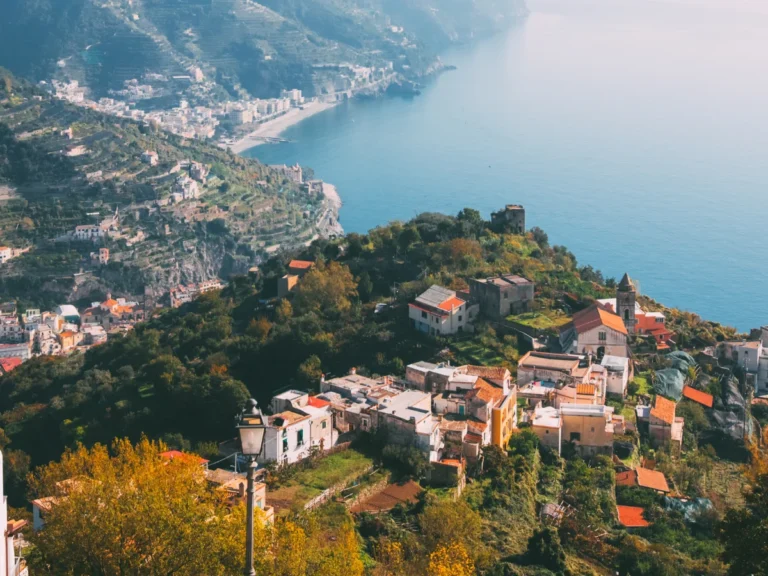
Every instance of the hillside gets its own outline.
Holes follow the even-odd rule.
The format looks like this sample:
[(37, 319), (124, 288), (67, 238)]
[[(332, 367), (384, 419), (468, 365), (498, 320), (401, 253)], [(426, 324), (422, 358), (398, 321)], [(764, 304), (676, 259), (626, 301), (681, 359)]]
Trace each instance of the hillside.
[[(315, 222), (330, 209), (323, 197), (288, 179), (285, 174), (209, 145), (191, 141), (127, 120), (117, 119), (51, 99), (23, 82), (9, 79), (11, 92), (0, 92), (0, 159), (0, 244), (29, 251), (4, 264), (0, 287), (0, 296), (36, 295), (33, 304), (50, 305), (61, 299), (86, 298), (91, 291), (112, 291), (136, 294), (149, 287), (159, 296), (171, 286), (246, 271), (275, 250), (308, 243), (319, 233)], [(76, 226), (105, 224), (109, 234), (95, 242), (73, 236)], [(173, 193), (180, 176), (199, 197), (174, 201)], [(110, 249), (110, 263), (104, 267), (93, 263), (89, 255), (101, 245)], [(192, 184), (191, 171), (197, 162), (207, 174)], [(142, 155), (146, 150), (157, 152), (157, 163), (142, 161)], [(75, 279), (74, 273), (87, 272)]]
[[(6, 482), (13, 503), (22, 503), (27, 469), (57, 459), (68, 446), (109, 442), (115, 437), (163, 439), (172, 446), (215, 456), (218, 443), (232, 437), (232, 417), (250, 394), (265, 406), (274, 393), (289, 387), (316, 391), (321, 376), (341, 375), (354, 366), (360, 374), (403, 376), (406, 364), (422, 360), (506, 366), (516, 375), (518, 359), (527, 349), (526, 338), (499, 325), (477, 320), (474, 333), (458, 337), (431, 337), (411, 328), (407, 303), (432, 283), (464, 290), (468, 279), (512, 272), (536, 281), (536, 312), (549, 315), (571, 314), (600, 298), (615, 295), (616, 283), (588, 266), (580, 266), (567, 248), (549, 245), (547, 235), (537, 227), (522, 235), (498, 231), (470, 208), (455, 216), (428, 214), (339, 239), (318, 241), (292, 255), (317, 262), (316, 267), (302, 278), (290, 301), (274, 299), (278, 279), (287, 272), (287, 255), (268, 260), (257, 277), (235, 277), (223, 291), (207, 293), (181, 308), (168, 310), (133, 331), (79, 355), (62, 358), (40, 357), (25, 363), (0, 380), (0, 441), (5, 442)], [(381, 564), (379, 544), (386, 539), (402, 540), (404, 558), (417, 574), (426, 573), (427, 550), (460, 534), (480, 574), (560, 574), (566, 565), (573, 573), (668, 574), (723, 574), (722, 545), (714, 525), (729, 507), (743, 507), (739, 492), (745, 481), (740, 471), (745, 452), (741, 438), (725, 439), (721, 425), (706, 415), (700, 405), (684, 399), (677, 408), (687, 423), (682, 453), (650, 448), (636, 431), (621, 437), (637, 448), (630, 460), (650, 457), (683, 495), (710, 499), (715, 508), (692, 523), (680, 512), (669, 510), (662, 496), (633, 487), (615, 488), (614, 462), (602, 455), (587, 461), (538, 446), (538, 437), (525, 430), (513, 435), (506, 452), (494, 446), (484, 448), (484, 470), (469, 470), (471, 480), (458, 503), (446, 498), (446, 490), (428, 488), (426, 497), (382, 516), (358, 515), (355, 526), (367, 553)], [(646, 304), (666, 313), (669, 323), (691, 354), (737, 334), (734, 330), (647, 300)], [(634, 382), (642, 392), (608, 400), (615, 409), (631, 418), (640, 395), (648, 396), (650, 373), (670, 365), (670, 360), (636, 342), (637, 366), (649, 366)], [(616, 523), (616, 504), (647, 507), (655, 524), (632, 536)], [(313, 483), (327, 467), (313, 463), (297, 476), (294, 468), (277, 471), (271, 485), (291, 507), (289, 480)], [(392, 474), (404, 474), (404, 462), (385, 458), (379, 438), (364, 434), (354, 447), (389, 467)], [(570, 511), (554, 534), (537, 512), (543, 504), (564, 502)], [(734, 402), (727, 386), (716, 383), (705, 365), (693, 380), (716, 396), (716, 403)], [(448, 508), (429, 521), (441, 500)], [(320, 526), (324, 517), (337, 503), (318, 511)], [(413, 526), (430, 526), (434, 533), (414, 531)], [(376, 305), (384, 299), (390, 304), (383, 311)]]
[(396, 71), (410, 77), (421, 75), (434, 63), (436, 52), (449, 45), (496, 31), (526, 11), (522, 0), (472, 2), (459, 0), (434, 5), (427, 0), (392, 1), (332, 0), (269, 0), (261, 4), (248, 0), (43, 0), (32, 4), (23, 0), (8, 0), (0, 26), (0, 63), (17, 74), (38, 80), (53, 78), (76, 80), (93, 89), (95, 96), (105, 95), (108, 89), (120, 89), (124, 81), (150, 73), (170, 76), (187, 74), (190, 66), (198, 66), (233, 94), (241, 86), (257, 97), (277, 97), (281, 88), (300, 88), (310, 97), (334, 81), (317, 67), (345, 63), (382, 68), (393, 61)]

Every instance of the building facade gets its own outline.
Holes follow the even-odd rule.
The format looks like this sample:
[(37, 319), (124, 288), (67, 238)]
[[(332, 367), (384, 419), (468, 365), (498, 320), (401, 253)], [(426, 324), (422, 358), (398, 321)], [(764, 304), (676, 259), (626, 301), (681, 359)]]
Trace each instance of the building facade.
[(492, 319), (500, 320), (511, 314), (518, 314), (531, 311), (534, 299), (534, 283), (520, 276), (511, 274), (495, 277), (469, 280), (471, 302), (478, 303), (483, 314)]

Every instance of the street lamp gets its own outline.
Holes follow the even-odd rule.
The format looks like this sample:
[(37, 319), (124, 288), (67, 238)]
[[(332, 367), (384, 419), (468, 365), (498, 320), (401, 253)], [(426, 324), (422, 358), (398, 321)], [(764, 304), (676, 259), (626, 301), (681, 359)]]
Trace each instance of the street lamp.
[(253, 558), (254, 520), (254, 495), (255, 473), (257, 465), (256, 460), (262, 449), (266, 427), (263, 416), (254, 398), (247, 400), (244, 410), (236, 417), (236, 425), (240, 438), (242, 454), (248, 458), (247, 487), (247, 523), (246, 546), (246, 558), (244, 574), (248, 576), (256, 576)]

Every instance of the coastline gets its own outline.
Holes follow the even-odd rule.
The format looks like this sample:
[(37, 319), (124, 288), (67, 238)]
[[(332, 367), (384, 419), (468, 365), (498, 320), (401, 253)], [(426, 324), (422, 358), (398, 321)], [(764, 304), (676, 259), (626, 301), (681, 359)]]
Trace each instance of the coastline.
[(293, 108), (284, 114), (276, 118), (262, 123), (254, 130), (245, 136), (230, 144), (221, 143), (220, 146), (231, 149), (234, 153), (239, 154), (251, 148), (265, 143), (265, 139), (272, 138), (277, 138), (283, 131), (307, 118), (336, 106), (338, 102), (329, 103), (325, 102), (314, 101), (307, 104), (302, 108)]

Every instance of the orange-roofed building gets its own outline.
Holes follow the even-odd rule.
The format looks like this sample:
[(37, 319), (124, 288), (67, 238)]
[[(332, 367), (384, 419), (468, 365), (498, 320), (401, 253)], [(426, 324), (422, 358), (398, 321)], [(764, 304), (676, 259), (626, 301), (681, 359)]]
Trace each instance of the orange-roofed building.
[(203, 458), (196, 454), (184, 452), (177, 450), (170, 450), (160, 453), (160, 455), (164, 460), (171, 461), (176, 459), (192, 462), (204, 466), (208, 466), (209, 460)]
[(644, 509), (640, 507), (618, 505), (617, 508), (618, 520), (621, 525), (627, 528), (644, 528), (650, 526), (650, 524), (644, 517)]
[(649, 414), (649, 433), (652, 439), (657, 446), (669, 443), (678, 448), (682, 446), (684, 419), (675, 415), (676, 409), (676, 403), (659, 395), (656, 395)]
[(711, 395), (686, 385), (683, 389), (683, 396), (708, 408), (713, 408), (714, 397)]
[(642, 467), (637, 467), (636, 469), (620, 472), (616, 474), (616, 484), (623, 486), (637, 486), (654, 490), (663, 493), (668, 493), (670, 490), (664, 474), (658, 471)]
[(22, 364), (22, 359), (18, 357), (9, 357), (7, 358), (0, 358), (0, 376), (7, 374)]
[(419, 331), (433, 335), (451, 335), (465, 330), (479, 310), (477, 305), (471, 306), (464, 300), (458, 297), (456, 292), (439, 286), (434, 285), (409, 304), (409, 316), (412, 326)]
[(297, 260), (291, 260), (288, 265), (288, 269), (289, 273), (294, 275), (301, 276), (307, 272), (314, 267), (314, 262), (309, 261)]
[(560, 345), (564, 353), (575, 354), (587, 354), (591, 353), (600, 357), (607, 355), (622, 357), (629, 357), (629, 350), (627, 342), (628, 332), (621, 318), (598, 303), (593, 305), (573, 315), (572, 321), (562, 327), (560, 331)]

